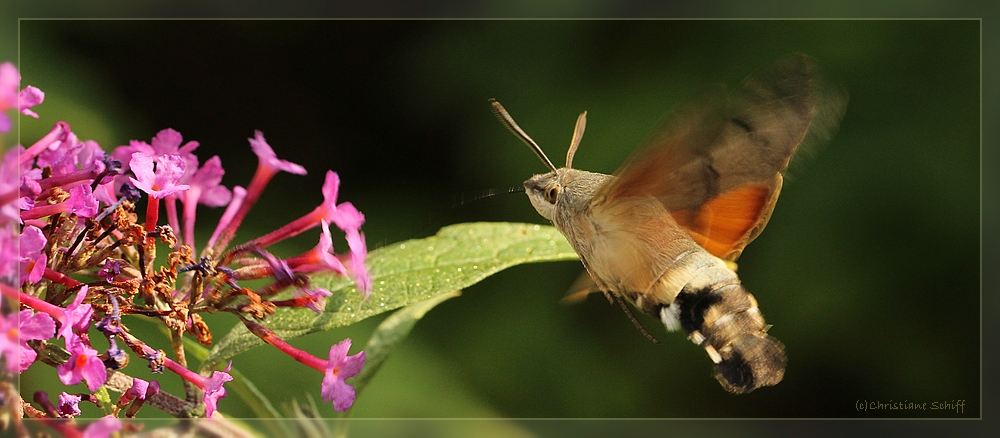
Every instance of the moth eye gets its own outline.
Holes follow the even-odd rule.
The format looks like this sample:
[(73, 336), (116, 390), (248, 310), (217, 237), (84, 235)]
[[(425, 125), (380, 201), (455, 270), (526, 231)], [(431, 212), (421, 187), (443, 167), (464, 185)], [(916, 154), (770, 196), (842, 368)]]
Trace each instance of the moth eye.
[(547, 201), (552, 204), (556, 203), (556, 198), (558, 194), (559, 189), (556, 185), (552, 187), (548, 188), (545, 192), (544, 196)]

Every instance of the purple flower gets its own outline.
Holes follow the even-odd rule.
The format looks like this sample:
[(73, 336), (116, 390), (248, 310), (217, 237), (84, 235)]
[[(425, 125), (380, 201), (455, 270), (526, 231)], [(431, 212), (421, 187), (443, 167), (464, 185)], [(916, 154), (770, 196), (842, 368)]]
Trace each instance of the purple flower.
[(160, 392), (160, 387), (158, 381), (155, 380), (148, 382), (142, 379), (137, 378), (133, 378), (133, 386), (126, 392), (133, 398), (137, 397), (141, 400), (145, 400)]
[(129, 418), (133, 418), (141, 407), (144, 405), (146, 400), (159, 392), (160, 388), (159, 383), (155, 380), (148, 382), (142, 379), (134, 377), (132, 386), (121, 395), (116, 404), (119, 409), (124, 407), (130, 403), (133, 403), (125, 412), (125, 416)]
[(161, 131), (151, 140), (151, 144), (133, 139), (128, 146), (119, 146), (112, 153), (112, 157), (122, 162), (124, 166), (123, 171), (129, 170), (129, 161), (134, 153), (140, 152), (155, 159), (165, 155), (177, 155), (192, 168), (197, 165), (197, 157), (192, 153), (200, 144), (196, 141), (190, 141), (181, 146), (182, 138), (181, 134), (174, 129), (168, 128)]
[[(52, 167), (52, 176), (61, 175), (79, 174), (80, 170), (101, 172), (105, 169), (102, 159), (105, 154), (97, 142), (92, 140), (80, 141), (76, 134), (70, 131), (65, 134), (64, 138), (54, 141), (39, 153), (36, 163), (37, 168)], [(79, 179), (87, 178), (81, 175)]]
[(103, 267), (98, 271), (98, 276), (103, 277), (108, 283), (112, 283), (115, 279), (121, 272), (121, 260), (115, 260), (110, 258), (105, 260)]
[(23, 198), (27, 198), (33, 204), (36, 197), (40, 194), (42, 189), (38, 181), (42, 177), (40, 169), (31, 169), (33, 170), (21, 173), (20, 186), (18, 187), (19, 195)]
[(359, 231), (365, 220), (364, 215), (349, 202), (336, 205), (339, 186), (339, 176), (334, 172), (328, 171), (322, 190), (324, 200), (321, 207), (325, 212), (324, 216), (346, 233), (346, 237), (351, 253), (351, 270), (358, 288), (363, 296), (367, 298), (368, 294), (371, 290), (371, 282), (370, 275), (364, 263), (367, 255), (367, 250), (363, 233)]
[(23, 114), (37, 118), (37, 114), (27, 108), (40, 104), (44, 98), (44, 93), (35, 87), (29, 86), (19, 93), (20, 81), (21, 77), (15, 66), (9, 62), (0, 64), (0, 132), (6, 132), (10, 130), (11, 126), (11, 119), (4, 112), (9, 108), (16, 107)]
[(315, 288), (310, 286), (308, 287), (296, 288), (296, 292), (293, 292), (293, 297), (306, 296), (308, 299), (306, 306), (318, 314), (323, 312), (322, 311), (325, 306), (325, 298), (331, 296), (332, 293), (322, 288)]
[[(6, 111), (8, 108), (17, 107), (18, 91), (20, 84), (20, 75), (15, 66), (11, 62), (6, 62), (0, 65), (0, 111)], [(10, 127), (8, 118), (7, 123), (7, 129), (11, 128)]]
[(208, 160), (186, 181), (191, 187), (180, 195), (183, 204), (184, 230), (184, 243), (194, 248), (194, 233), (196, 213), (196, 205), (201, 204), (211, 207), (217, 207), (229, 204), (233, 197), (233, 193), (227, 188), (220, 184), (225, 172), (221, 165), (221, 160), (217, 155)]
[(185, 162), (179, 155), (163, 155), (155, 159), (155, 171), (153, 157), (140, 152), (133, 153), (129, 166), (137, 178), (128, 178), (136, 187), (156, 199), (161, 199), (179, 191), (188, 190), (190, 186), (177, 183), (187, 167)]
[(42, 252), (47, 242), (41, 230), (34, 226), (26, 226), (22, 232), (20, 238), (20, 264), (21, 280), (22, 284), (27, 283), (35, 284), (42, 278), (47, 262), (47, 255)]
[[(250, 183), (246, 190), (246, 194), (239, 206), (231, 216), (227, 210), (225, 227), (220, 220), (219, 228), (211, 240), (213, 247), (222, 247), (228, 244), (235, 234), (236, 230), (242, 223), (250, 209), (255, 205), (261, 194), (272, 178), (280, 171), (284, 171), (295, 174), (303, 175), (307, 173), (303, 166), (284, 160), (278, 159), (272, 148), (265, 141), (262, 132), (257, 130), (254, 138), (248, 139), (253, 152), (258, 156), (258, 166)], [(259, 247), (265, 247), (269, 244), (260, 244)]]
[(339, 175), (331, 170), (328, 170), (325, 176), (324, 185), (320, 188), (324, 199), (320, 207), (323, 209), (323, 218), (330, 221), (335, 214), (337, 208), (336, 204), (339, 188)]
[(220, 207), (228, 204), (232, 198), (232, 194), (230, 190), (220, 184), (225, 172), (221, 164), (221, 159), (217, 156), (213, 156), (202, 165), (191, 177), (187, 182), (191, 187), (188, 194), (196, 188), (198, 189), (198, 195), (194, 200), (201, 204), (211, 207)]
[(129, 163), (133, 154), (139, 152), (152, 157), (155, 157), (159, 155), (148, 143), (137, 140), (131, 140), (129, 144), (116, 147), (111, 153), (112, 158), (122, 163), (122, 172), (123, 174), (129, 170)]
[(64, 417), (75, 417), (81, 414), (81, 410), (79, 408), (79, 404), (82, 399), (81, 395), (74, 395), (63, 392), (59, 395), (58, 412)]
[(27, 221), (61, 213), (73, 213), (82, 218), (94, 217), (98, 210), (98, 201), (89, 185), (82, 184), (72, 185), (69, 191), (71, 196), (65, 201), (57, 204), (52, 204), (44, 203), (36, 204), (30, 199), (21, 198), (22, 202), (22, 207), (28, 208), (21, 215), (21, 219)]
[[(347, 269), (337, 256), (333, 251), (333, 236), (330, 232), (330, 223), (321, 219), (320, 224), (322, 231), (319, 236), (319, 242), (310, 251), (300, 258), (295, 258), (296, 265), (292, 268), (297, 272), (320, 272), (328, 269), (341, 275), (347, 275)], [(293, 260), (289, 258), (289, 263)]]
[(82, 218), (89, 218), (94, 216), (98, 211), (98, 202), (90, 185), (83, 184), (73, 187), (70, 191), (70, 195), (69, 202), (73, 213)]
[(113, 433), (122, 430), (122, 425), (121, 420), (111, 415), (109, 415), (100, 418), (100, 419), (88, 425), (82, 434), (83, 438), (107, 438)]
[(39, 118), (38, 114), (28, 109), (29, 108), (41, 104), (44, 100), (44, 92), (33, 86), (27, 86), (19, 93), (20, 101), (19, 109), (22, 114), (30, 116), (34, 118)]
[(34, 313), (27, 308), (15, 314), (11, 314), (6, 316), (0, 315), (0, 356), (5, 356), (8, 370), (12, 373), (20, 373), (26, 370), (36, 359), (37, 353), (27, 344), (27, 340), (42, 340), (52, 338), (55, 331), (55, 323), (49, 315), (42, 313)]
[(71, 355), (68, 361), (58, 366), (57, 370), (60, 380), (67, 385), (75, 385), (85, 378), (87, 386), (90, 391), (95, 391), (103, 385), (108, 377), (104, 364), (98, 357), (98, 352), (84, 343), (82, 338), (74, 336), (69, 342), (68, 349)]
[(197, 158), (192, 152), (201, 145), (196, 141), (190, 141), (181, 145), (183, 141), (182, 135), (177, 131), (171, 128), (167, 128), (158, 132), (156, 136), (151, 141), (152, 148), (157, 155), (179, 155), (187, 161)]
[(217, 406), (218, 400), (225, 397), (227, 393), (223, 386), (224, 382), (233, 381), (233, 377), (227, 373), (231, 368), (231, 360), (224, 371), (214, 371), (212, 376), (205, 380), (204, 395), (203, 400), (206, 406), (206, 417), (211, 418), (213, 413), (217, 410)]
[[(6, 194), (19, 190), (20, 178), (19, 152), (24, 149), (20, 147), (13, 147), (3, 153), (0, 162), (0, 193), (4, 196), (10, 196)], [(0, 202), (0, 223), (16, 222), (20, 222), (18, 205), (13, 202)]]
[(268, 145), (261, 131), (257, 130), (253, 139), (248, 139), (251, 145), (252, 150), (258, 157), (260, 167), (272, 169), (271, 172), (283, 171), (294, 174), (303, 175), (307, 173), (303, 166), (284, 160), (278, 159), (272, 148)]
[(364, 234), (359, 231), (361, 225), (364, 221), (364, 217), (350, 202), (339, 205), (337, 209), (338, 215), (334, 217), (334, 221), (346, 234), (346, 238), (351, 254), (351, 265), (350, 267), (356, 283), (363, 296), (367, 298), (368, 294), (371, 289), (371, 282), (370, 275), (364, 263), (367, 256), (367, 249)]
[(61, 337), (66, 340), (68, 348), (72, 339), (77, 337), (73, 332), (74, 329), (79, 332), (86, 332), (91, 321), (93, 310), (91, 304), (81, 304), (88, 293), (89, 285), (83, 285), (73, 302), (65, 308), (64, 319), (60, 321), (62, 325), (59, 329), (57, 337)]
[(348, 338), (331, 347), (325, 375), (321, 387), (321, 393), (324, 400), (331, 401), (336, 411), (345, 411), (351, 407), (356, 397), (354, 388), (345, 383), (345, 379), (352, 377), (359, 373), (365, 361), (365, 352), (362, 351), (352, 356), (347, 356), (352, 341)]
[(5, 226), (0, 226), (0, 283), (7, 285), (17, 284), (18, 280), (20, 259), (18, 252), (18, 235), (14, 227), (9, 225)]

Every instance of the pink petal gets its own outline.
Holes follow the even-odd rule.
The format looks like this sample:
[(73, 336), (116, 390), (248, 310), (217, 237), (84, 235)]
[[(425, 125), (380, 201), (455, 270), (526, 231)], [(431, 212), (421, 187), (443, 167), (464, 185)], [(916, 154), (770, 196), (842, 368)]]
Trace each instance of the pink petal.
[(365, 220), (364, 215), (354, 207), (352, 203), (346, 201), (345, 203), (338, 205), (334, 214), (330, 219), (342, 230), (347, 231), (352, 230), (358, 230), (364, 224)]
[(331, 207), (335, 206), (338, 194), (339, 186), (340, 182), (339, 175), (335, 172), (328, 170), (325, 176), (325, 180), (321, 190), (324, 198), (324, 204), (329, 204)]
[(350, 338), (347, 338), (332, 346), (329, 352), (329, 361), (327, 367), (328, 372), (346, 357), (352, 342)]
[(218, 400), (225, 397), (227, 393), (223, 386), (224, 383), (234, 379), (227, 373), (231, 368), (231, 360), (224, 371), (214, 371), (211, 377), (206, 380), (205, 384), (203, 401), (206, 406), (206, 417), (210, 418), (217, 409)]
[(199, 203), (209, 207), (220, 207), (229, 204), (233, 197), (232, 192), (224, 186), (218, 185), (207, 191), (203, 192), (199, 198)]
[(31, 270), (27, 273), (26, 281), (31, 284), (35, 284), (39, 282), (42, 278), (44, 274), (47, 264), (47, 254), (41, 254), (38, 258), (32, 261)]
[(363, 367), (366, 357), (366, 353), (362, 351), (354, 355), (346, 357), (340, 366), (340, 376), (343, 380), (357, 375)]
[(177, 131), (171, 128), (167, 128), (158, 132), (154, 138), (151, 141), (152, 148), (156, 151), (156, 155), (174, 154), (178, 154), (178, 149), (182, 141), (182, 135)]
[(83, 438), (107, 438), (113, 433), (121, 430), (122, 428), (121, 420), (113, 416), (108, 415), (88, 425), (83, 434)]
[(329, 383), (322, 391), (322, 396), (324, 400), (331, 401), (336, 411), (345, 411), (351, 407), (356, 398), (356, 394), (354, 388), (347, 384), (342, 380), (338, 379)]
[(97, 199), (94, 195), (90, 185), (86, 184), (82, 184), (74, 187), (70, 191), (70, 201), (73, 213), (80, 217), (87, 218), (94, 217), (97, 213), (99, 208)]
[[(38, 354), (30, 347), (26, 344), (23, 344), (23, 348), (20, 348), (18, 352), (18, 362), (16, 372), (18, 373), (22, 373), (28, 369), (33, 364)], [(9, 365), (13, 365), (13, 361), (8, 356), (8, 369), (12, 372), (16, 371)]]
[(20, 107), (19, 109), (22, 114), (37, 118), (39, 117), (38, 114), (28, 109), (41, 103), (44, 99), (44, 92), (33, 86), (27, 86), (19, 93)]
[(162, 179), (170, 181), (171, 184), (176, 183), (183, 174), (187, 165), (186, 161), (180, 155), (163, 155), (157, 159), (157, 176)]
[(304, 175), (308, 172), (300, 165), (284, 160), (278, 159), (272, 148), (266, 142), (261, 131), (257, 130), (253, 139), (249, 139), (253, 152), (256, 154), (263, 165), (293, 174)]
[(95, 355), (89, 357), (81, 372), (82, 376), (86, 379), (86, 385), (90, 391), (96, 391), (107, 381), (107, 374), (106, 367), (100, 359), (96, 357), (96, 350), (94, 350)]
[(47, 240), (42, 232), (39, 228), (32, 226), (24, 227), (19, 239), (20, 245), (20, 253), (21, 257), (34, 258), (38, 257), (46, 244)]
[(130, 178), (137, 187), (141, 189), (152, 189), (152, 185), (155, 178), (153, 162), (153, 157), (142, 152), (134, 152), (131, 156), (129, 163), (129, 168), (136, 176), (136, 178)]
[(30, 310), (26, 309), (19, 312), (18, 314), (20, 321), (19, 328), (20, 338), (22, 341), (33, 340), (46, 340), (52, 338), (55, 332), (55, 322), (48, 314), (42, 313), (34, 313)]
[(58, 396), (58, 410), (61, 415), (65, 417), (74, 417), (80, 415), (79, 403), (83, 398), (79, 395), (74, 395), (63, 392)]

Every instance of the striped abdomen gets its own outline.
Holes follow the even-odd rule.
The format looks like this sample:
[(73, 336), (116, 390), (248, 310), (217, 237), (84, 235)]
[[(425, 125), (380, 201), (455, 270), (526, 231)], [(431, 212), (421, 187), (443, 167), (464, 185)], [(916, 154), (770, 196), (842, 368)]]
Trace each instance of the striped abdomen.
[[(715, 365), (716, 377), (727, 391), (739, 394), (750, 392), (759, 387), (775, 385), (782, 380), (786, 363), (783, 345), (776, 339), (766, 334), (768, 328), (754, 298), (741, 284), (735, 273), (720, 260), (699, 250), (677, 260), (688, 269), (668, 270), (649, 292), (635, 296), (636, 306), (660, 318), (669, 330), (683, 329), (691, 340), (704, 348)], [(679, 292), (669, 293), (671, 289), (677, 292), (676, 284), (686, 278)]]

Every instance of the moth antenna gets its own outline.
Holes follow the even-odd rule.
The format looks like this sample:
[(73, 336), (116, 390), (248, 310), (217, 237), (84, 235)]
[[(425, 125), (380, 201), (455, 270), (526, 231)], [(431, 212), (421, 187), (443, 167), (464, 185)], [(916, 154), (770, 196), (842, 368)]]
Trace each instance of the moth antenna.
[(493, 98), (489, 99), (492, 109), (497, 118), (503, 123), (505, 127), (513, 133), (531, 148), (538, 157), (554, 172), (557, 170), (553, 164), (544, 153), (534, 140), (529, 137), (516, 123), (513, 119), (500, 103)]
[(584, 133), (586, 122), (586, 110), (578, 116), (570, 146), (567, 152), (566, 163), (566, 168), (572, 168), (572, 162), (576, 151), (582, 139)]
[(640, 322), (636, 319), (627, 306), (618, 294), (613, 294), (615, 299), (633, 323), (638, 330), (648, 339), (655, 344), (658, 344), (659, 342), (643, 328)]

